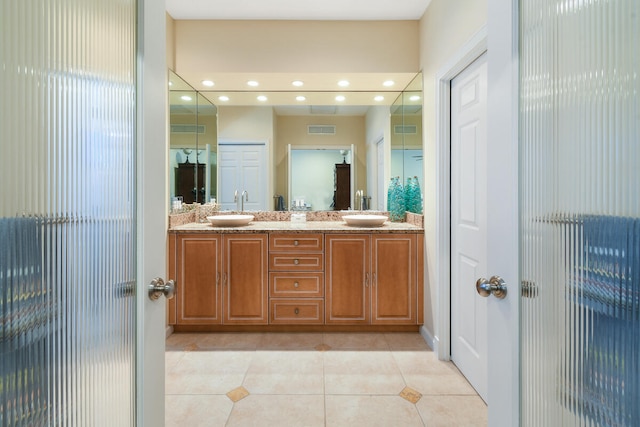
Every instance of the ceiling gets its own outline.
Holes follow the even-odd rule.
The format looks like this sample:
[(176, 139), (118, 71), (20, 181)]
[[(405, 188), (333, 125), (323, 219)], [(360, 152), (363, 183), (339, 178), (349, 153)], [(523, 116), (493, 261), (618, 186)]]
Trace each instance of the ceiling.
[[(330, 74), (323, 73), (300, 75), (283, 73), (279, 74), (246, 75), (242, 73), (216, 73), (214, 88), (206, 88), (201, 81), (212, 77), (200, 71), (182, 70), (180, 76), (212, 102), (217, 105), (273, 105), (279, 114), (309, 114), (313, 106), (337, 106), (333, 114), (363, 115), (370, 105), (391, 105), (415, 75), (410, 73)], [(183, 20), (198, 19), (225, 20), (420, 20), (431, 0), (220, 0), (165, 0), (167, 12), (175, 19)], [(259, 86), (254, 88), (247, 87), (247, 80), (259, 80)], [(337, 85), (338, 80), (349, 80), (348, 88), (342, 88)], [(290, 84), (295, 80), (302, 80), (305, 86), (297, 88)], [(382, 82), (390, 80), (396, 82), (391, 86), (383, 86)], [(267, 101), (257, 101), (257, 95), (266, 95)], [(346, 100), (338, 102), (334, 99), (339, 95), (344, 95)], [(301, 95), (306, 98), (303, 102), (294, 99)], [(383, 100), (374, 101), (374, 96), (383, 96)], [(220, 96), (228, 96), (228, 101), (220, 101)]]

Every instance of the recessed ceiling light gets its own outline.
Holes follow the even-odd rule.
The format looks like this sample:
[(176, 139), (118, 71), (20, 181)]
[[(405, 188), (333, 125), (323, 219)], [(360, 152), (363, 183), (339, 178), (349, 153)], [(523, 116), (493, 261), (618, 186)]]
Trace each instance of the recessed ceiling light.
[(376, 96), (374, 98), (375, 101), (379, 102), (384, 100), (384, 97), (380, 95)]
[(247, 80), (247, 85), (254, 87), (258, 86), (260, 84), (256, 81), (252, 80), (248, 81)]
[(339, 95), (335, 97), (335, 100), (340, 102), (345, 101), (346, 97), (342, 95)]
[(201, 82), (204, 86), (209, 87), (210, 87), (214, 86), (214, 82), (210, 80), (202, 80), (202, 82)]
[(299, 101), (305, 101), (306, 99), (306, 97), (301, 95), (297, 96), (296, 95), (296, 100)]
[(388, 87), (392, 86), (396, 83), (392, 80), (388, 80), (383, 82), (383, 86)]
[(263, 102), (267, 101), (267, 97), (263, 95), (261, 95), (257, 97), (257, 100)]
[(220, 96), (219, 95), (218, 99), (223, 102), (229, 101), (229, 97), (224, 95)]
[(416, 95), (414, 95), (409, 98), (411, 102), (412, 101), (416, 101), (420, 100), (420, 96)]
[(184, 95), (180, 97), (182, 98), (181, 99), (185, 101), (190, 101), (193, 99), (190, 96)]
[(305, 84), (302, 81), (298, 80), (292, 82), (292, 85), (298, 87), (302, 86)]
[(338, 85), (342, 87), (346, 87), (349, 86), (350, 82), (346, 80), (342, 80), (338, 82)]

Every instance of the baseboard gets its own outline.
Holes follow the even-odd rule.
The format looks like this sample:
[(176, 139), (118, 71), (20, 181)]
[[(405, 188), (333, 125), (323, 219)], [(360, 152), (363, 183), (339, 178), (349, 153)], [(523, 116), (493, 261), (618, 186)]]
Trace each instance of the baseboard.
[(165, 338), (168, 338), (173, 332), (173, 326), (171, 325), (169, 325), (166, 327)]
[(419, 330), (419, 332), (427, 344), (433, 351), (433, 352), (437, 354), (437, 339), (433, 337), (427, 329), (423, 326), (421, 326)]

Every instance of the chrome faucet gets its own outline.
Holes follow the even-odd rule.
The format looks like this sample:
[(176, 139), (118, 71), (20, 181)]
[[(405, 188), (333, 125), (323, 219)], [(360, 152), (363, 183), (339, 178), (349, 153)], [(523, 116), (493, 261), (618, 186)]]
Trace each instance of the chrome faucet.
[(243, 191), (240, 198), (241, 202), (241, 212), (244, 212), (244, 203), (245, 199), (248, 203), (248, 192), (245, 190), (243, 190)]
[(236, 211), (238, 207), (238, 192), (237, 188), (234, 192), (234, 203), (236, 203)]

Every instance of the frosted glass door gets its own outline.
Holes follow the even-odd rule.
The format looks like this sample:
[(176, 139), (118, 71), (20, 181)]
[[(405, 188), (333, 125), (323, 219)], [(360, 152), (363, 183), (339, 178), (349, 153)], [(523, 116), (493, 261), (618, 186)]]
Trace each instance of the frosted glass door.
[(0, 9), (0, 223), (0, 426), (133, 426), (136, 419), (135, 349), (136, 211), (136, 37), (137, 1), (133, 0), (1, 0)]
[(636, 0), (586, 1), (520, 0), (520, 167), (521, 181), (521, 422), (522, 426), (639, 426), (640, 422), (640, 105), (640, 3)]

